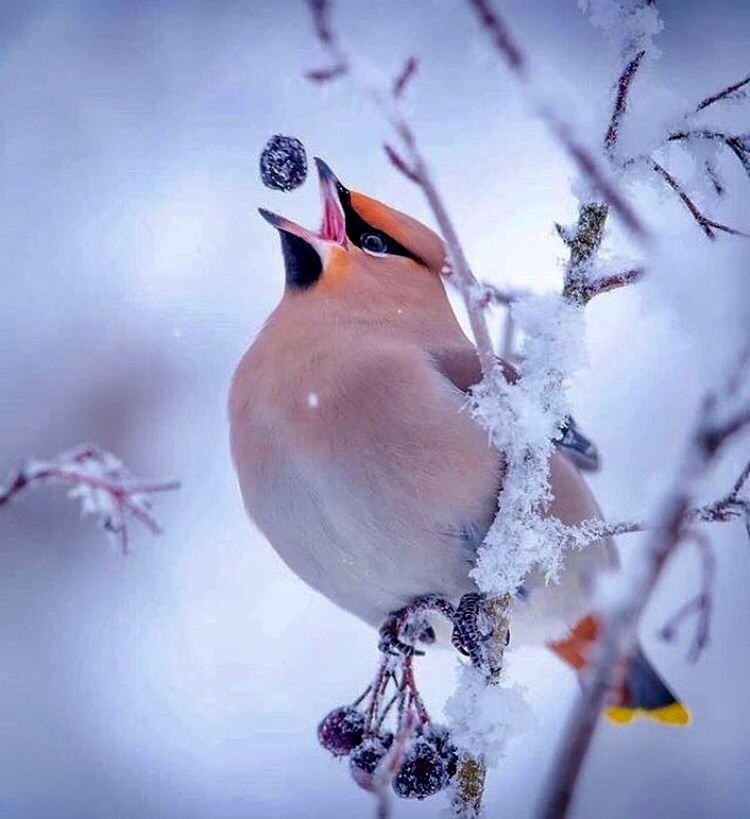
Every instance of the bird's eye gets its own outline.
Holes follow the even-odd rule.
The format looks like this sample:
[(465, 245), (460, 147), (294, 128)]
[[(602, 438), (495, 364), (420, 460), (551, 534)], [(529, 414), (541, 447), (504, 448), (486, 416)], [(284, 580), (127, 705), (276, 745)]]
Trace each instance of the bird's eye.
[(387, 253), (387, 243), (381, 234), (372, 232), (362, 234), (360, 238), (360, 244), (363, 250), (369, 253), (377, 255), (381, 255)]

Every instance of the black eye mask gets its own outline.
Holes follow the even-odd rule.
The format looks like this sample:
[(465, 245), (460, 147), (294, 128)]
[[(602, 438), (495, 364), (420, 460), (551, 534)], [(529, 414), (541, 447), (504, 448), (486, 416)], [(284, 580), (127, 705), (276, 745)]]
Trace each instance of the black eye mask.
[(374, 252), (401, 256), (411, 259), (421, 265), (426, 266), (424, 261), (386, 233), (368, 224), (354, 209), (351, 203), (351, 193), (339, 184), (338, 189), (340, 202), (344, 211), (347, 237), (356, 246), (373, 253), (373, 248), (366, 246), (377, 242), (373, 239), (365, 238), (373, 236), (381, 238), (383, 249)]

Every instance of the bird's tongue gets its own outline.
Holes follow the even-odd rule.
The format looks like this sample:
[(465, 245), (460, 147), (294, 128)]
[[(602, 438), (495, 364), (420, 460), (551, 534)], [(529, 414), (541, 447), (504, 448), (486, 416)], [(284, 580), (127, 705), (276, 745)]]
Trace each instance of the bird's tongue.
[(339, 183), (332, 171), (320, 158), (315, 159), (318, 170), (321, 199), (323, 210), (323, 222), (319, 236), (323, 239), (341, 244), (345, 244), (346, 236), (345, 215), (341, 204), (339, 192)]
[(345, 238), (345, 224), (344, 215), (337, 197), (333, 199), (324, 194), (324, 207), (323, 222), (320, 235), (324, 240), (332, 241), (337, 243), (342, 244)]

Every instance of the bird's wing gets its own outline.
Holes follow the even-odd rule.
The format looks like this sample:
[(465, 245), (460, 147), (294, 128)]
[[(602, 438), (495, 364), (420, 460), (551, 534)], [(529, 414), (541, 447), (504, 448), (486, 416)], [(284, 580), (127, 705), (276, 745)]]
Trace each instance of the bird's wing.
[[(462, 392), (466, 392), (481, 380), (482, 374), (480, 362), (475, 347), (468, 345), (457, 347), (456, 346), (430, 351), (430, 355), (438, 371), (458, 389)], [(498, 358), (498, 362), (508, 383), (514, 383), (518, 377), (518, 371), (506, 360)]]

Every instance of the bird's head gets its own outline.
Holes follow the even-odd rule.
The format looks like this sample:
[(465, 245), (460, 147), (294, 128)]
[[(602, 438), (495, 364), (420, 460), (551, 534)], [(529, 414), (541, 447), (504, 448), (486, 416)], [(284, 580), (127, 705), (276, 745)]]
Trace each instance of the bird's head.
[(323, 211), (323, 222), (319, 233), (312, 232), (283, 217), (263, 209), (259, 212), (272, 225), (279, 230), (286, 271), (286, 293), (314, 292), (329, 294), (371, 295), (385, 292), (442, 289), (439, 274), (445, 262), (445, 247), (443, 241), (430, 229), (416, 220), (365, 195), (345, 188), (324, 161), (316, 157)]

